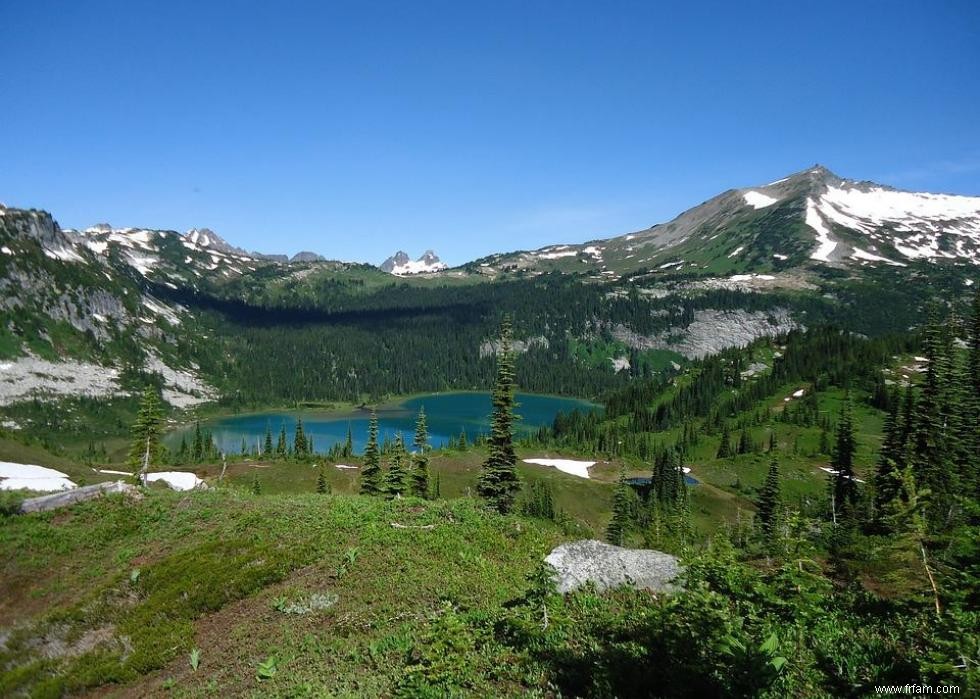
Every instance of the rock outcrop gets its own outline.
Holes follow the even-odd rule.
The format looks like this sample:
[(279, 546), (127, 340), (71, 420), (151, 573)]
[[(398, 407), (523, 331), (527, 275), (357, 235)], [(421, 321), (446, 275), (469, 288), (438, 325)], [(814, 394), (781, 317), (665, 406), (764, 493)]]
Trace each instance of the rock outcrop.
[(654, 550), (624, 548), (607, 544), (597, 540), (582, 540), (559, 545), (544, 560), (556, 570), (555, 579), (558, 591), (562, 593), (570, 592), (588, 583), (592, 583), (600, 591), (631, 584), (638, 588), (661, 592), (670, 592), (678, 589), (674, 582), (681, 571), (677, 557)]

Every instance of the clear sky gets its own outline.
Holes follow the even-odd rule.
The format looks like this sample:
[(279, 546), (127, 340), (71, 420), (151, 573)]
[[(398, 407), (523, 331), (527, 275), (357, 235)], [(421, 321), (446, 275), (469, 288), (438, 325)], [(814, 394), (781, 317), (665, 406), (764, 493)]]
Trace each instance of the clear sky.
[(316, 251), (332, 258), (377, 262), (401, 247), (414, 257), (430, 246), (452, 264), (495, 252), (616, 235), (661, 222), (725, 189), (770, 181), (819, 162), (845, 177), (868, 179), (909, 189), (980, 195), (980, 2), (876, 0), (805, 2), (655, 2), (415, 1), (276, 2), (0, 0), (0, 201), (12, 206), (47, 208), (65, 228), (97, 223), (177, 229), (208, 226), (238, 246), (270, 252)]

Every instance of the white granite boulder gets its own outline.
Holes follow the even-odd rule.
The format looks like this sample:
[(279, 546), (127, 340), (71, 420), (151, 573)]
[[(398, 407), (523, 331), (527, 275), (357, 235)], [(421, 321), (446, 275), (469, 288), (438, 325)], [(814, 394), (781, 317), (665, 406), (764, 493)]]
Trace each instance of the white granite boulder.
[(678, 589), (674, 582), (681, 571), (677, 557), (658, 551), (642, 549), (629, 549), (611, 545), (597, 540), (582, 540), (559, 545), (544, 560), (555, 569), (557, 589), (561, 593), (570, 592), (590, 582), (600, 591), (631, 584), (638, 588), (661, 592), (670, 592)]

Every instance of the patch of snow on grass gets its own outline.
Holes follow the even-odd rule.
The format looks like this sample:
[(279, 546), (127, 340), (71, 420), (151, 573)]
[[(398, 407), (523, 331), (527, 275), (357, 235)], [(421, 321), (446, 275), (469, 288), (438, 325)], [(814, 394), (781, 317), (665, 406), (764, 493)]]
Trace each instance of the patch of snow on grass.
[(173, 490), (184, 491), (193, 490), (204, 483), (195, 473), (171, 471), (173, 472), (167, 472), (147, 473), (145, 478), (147, 482), (163, 481), (169, 485)]
[(591, 466), (595, 465), (596, 461), (581, 461), (565, 459), (553, 459), (534, 458), (530, 459), (523, 459), (524, 463), (553, 467), (562, 472), (587, 479), (590, 478), (588, 470)]
[(10, 462), (0, 462), (0, 490), (13, 490), (26, 489), (41, 492), (49, 492), (74, 489), (77, 485), (70, 480), (66, 474), (56, 470), (36, 465), (14, 463)]
[(740, 246), (737, 248), (728, 255), (729, 258), (732, 258), (738, 255), (744, 250), (744, 246)]
[[(828, 473), (835, 476), (838, 475), (838, 471), (834, 469), (827, 467), (818, 467), (819, 469)], [(853, 480), (858, 483), (864, 483), (866, 482), (855, 477), (854, 478), (848, 477), (849, 479)]]

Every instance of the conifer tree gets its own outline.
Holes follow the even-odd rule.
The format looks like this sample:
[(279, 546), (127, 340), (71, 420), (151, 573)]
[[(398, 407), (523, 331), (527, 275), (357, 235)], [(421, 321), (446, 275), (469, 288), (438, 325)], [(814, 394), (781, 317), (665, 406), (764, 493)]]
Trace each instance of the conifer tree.
[(193, 459), (195, 463), (202, 461), (204, 457), (204, 447), (203, 436), (201, 430), (200, 422), (198, 420), (195, 424), (195, 432), (193, 441), (192, 454)]
[[(346, 438), (343, 450), (343, 457), (348, 458), (353, 455), (353, 443), (352, 428), (350, 422), (348, 422), (348, 427), (347, 431)], [(312, 453), (312, 448), (310, 450)]]
[(285, 425), (282, 423), (276, 446), (276, 454), (278, 458), (285, 458), (287, 455), (287, 439)]
[(412, 494), (424, 498), (428, 497), (429, 485), (429, 458), (427, 453), (428, 445), (428, 437), (426, 420), (424, 408), (420, 408), (417, 419), (413, 445), (416, 451), (413, 455), (412, 484)]
[(727, 421), (723, 421), (721, 440), (717, 454), (717, 458), (728, 458), (732, 456), (730, 429)]
[(824, 454), (830, 454), (831, 451), (829, 441), (829, 436), (827, 428), (821, 429), (820, 438), (818, 449), (819, 453)]
[(382, 491), (382, 474), (378, 441), (379, 426), (376, 411), (372, 409), (369, 422), (368, 439), (364, 456), (364, 463), (361, 474), (360, 493), (368, 495), (379, 495)]
[(777, 447), (777, 440), (776, 436), (775, 429), (772, 429), (769, 434), (769, 443), (768, 452), (771, 453), (775, 452)]
[(302, 418), (297, 418), (297, 423), (295, 431), (293, 451), (297, 458), (301, 458), (305, 456), (307, 452), (307, 442), (303, 426)]
[(330, 486), (326, 478), (324, 469), (321, 465), (319, 469), (316, 490), (318, 494), (329, 494), (330, 490)]
[(511, 320), (505, 316), (501, 326), (500, 348), (497, 354), (497, 372), (495, 385), (492, 392), (491, 434), (489, 440), (489, 455), (483, 466), (477, 487), (477, 492), (501, 513), (508, 513), (513, 507), (520, 485), (516, 469), (516, 456), (513, 443), (515, 395), (514, 360), (511, 344)]
[(874, 480), (874, 499), (876, 510), (880, 511), (898, 495), (900, 483), (896, 473), (905, 467), (902, 458), (905, 452), (906, 446), (902, 439), (902, 432), (899, 420), (900, 401), (896, 399), (887, 413), (883, 425), (883, 442), (878, 458)]
[(263, 447), (262, 455), (267, 458), (271, 457), (273, 452), (273, 442), (271, 430), (271, 425), (268, 421)]
[(253, 475), (251, 486), (251, 492), (255, 495), (261, 494), (261, 485), (257, 473)]
[(767, 541), (772, 542), (776, 531), (778, 511), (780, 500), (779, 468), (777, 459), (773, 459), (770, 463), (769, 469), (757, 504), (758, 511), (757, 515), (765, 537)]
[(248, 448), (247, 443), (245, 438), (243, 437), (241, 442), (240, 453), (241, 457), (244, 458), (248, 456)]
[(834, 451), (831, 461), (831, 468), (836, 472), (833, 483), (834, 498), (835, 506), (838, 511), (850, 511), (857, 499), (857, 490), (854, 469), (854, 456), (856, 448), (853, 423), (849, 397), (845, 399), (840, 412), (838, 421)]
[(748, 454), (751, 450), (751, 442), (748, 431), (747, 429), (743, 429), (740, 434), (738, 445), (738, 454)]
[(933, 308), (927, 328), (924, 353), (928, 363), (915, 409), (910, 439), (912, 467), (916, 482), (919, 486), (931, 492), (934, 506), (930, 511), (934, 524), (938, 524), (938, 519), (949, 503), (951, 480), (954, 470), (951, 460), (951, 443), (946, 422), (949, 414), (947, 382), (949, 377), (949, 372), (945, 333), (937, 312)]
[(401, 497), (408, 489), (407, 455), (401, 434), (398, 434), (389, 458), (388, 468), (384, 477), (384, 490), (388, 497)]
[(607, 527), (606, 536), (608, 543), (618, 546), (622, 545), (625, 536), (629, 526), (630, 512), (630, 487), (627, 482), (625, 466), (620, 469), (619, 476), (613, 497), (612, 517)]
[(964, 489), (968, 492), (977, 492), (980, 488), (980, 279), (977, 279), (977, 289), (974, 296), (971, 315), (967, 330), (967, 345), (966, 372), (968, 380), (968, 393), (971, 397), (965, 409), (966, 415), (965, 425), (968, 434), (972, 433), (972, 439), (966, 440), (967, 463), (968, 467), (964, 475)]
[(150, 464), (158, 462), (162, 452), (162, 446), (160, 440), (162, 429), (162, 409), (155, 388), (147, 386), (144, 391), (134, 424), (131, 429), (132, 440), (129, 454), (128, 463), (134, 467), (141, 467), (146, 462)]

